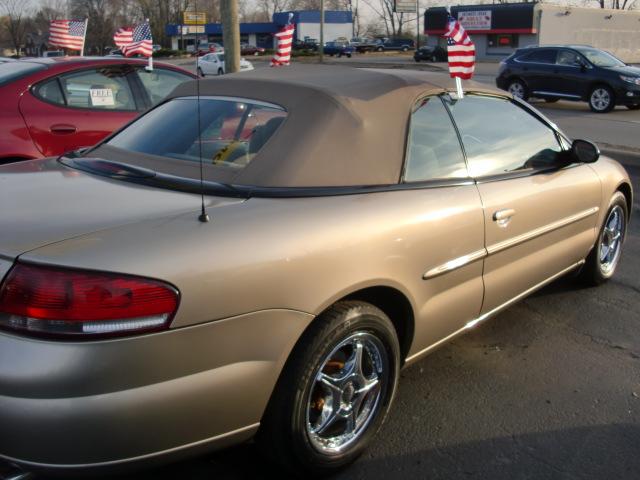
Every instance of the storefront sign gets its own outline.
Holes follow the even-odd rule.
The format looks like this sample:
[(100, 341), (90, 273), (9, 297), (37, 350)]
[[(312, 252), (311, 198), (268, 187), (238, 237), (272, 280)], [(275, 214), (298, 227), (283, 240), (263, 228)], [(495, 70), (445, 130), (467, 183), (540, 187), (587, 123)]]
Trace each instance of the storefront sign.
[(394, 0), (394, 12), (399, 13), (416, 13), (417, 4), (416, 0)]
[(183, 23), (187, 25), (202, 25), (206, 24), (206, 12), (201, 12), (183, 11)]
[(203, 25), (180, 25), (181, 29), (180, 31), (181, 35), (197, 34), (201, 34), (205, 33), (205, 26)]
[(481, 11), (459, 11), (457, 18), (460, 23), (465, 29), (470, 31), (483, 30), (491, 30), (492, 24), (492, 10), (483, 10)]

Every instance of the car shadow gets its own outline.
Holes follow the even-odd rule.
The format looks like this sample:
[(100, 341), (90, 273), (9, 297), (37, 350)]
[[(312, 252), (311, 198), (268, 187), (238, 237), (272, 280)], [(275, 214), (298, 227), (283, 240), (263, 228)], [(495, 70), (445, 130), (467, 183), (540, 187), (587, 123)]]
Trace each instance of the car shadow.
[[(497, 480), (554, 479), (598, 479), (637, 480), (640, 469), (640, 429), (637, 425), (621, 423), (606, 425), (596, 425), (556, 430), (545, 430), (545, 425), (540, 425), (540, 432), (500, 436), (452, 445), (445, 445), (388, 455), (366, 454), (350, 467), (331, 478), (338, 480), (375, 479), (459, 479), (477, 478)], [(121, 480), (183, 480), (248, 480), (296, 478), (273, 468), (260, 457), (253, 443), (228, 449), (210, 456), (128, 477), (121, 477)]]

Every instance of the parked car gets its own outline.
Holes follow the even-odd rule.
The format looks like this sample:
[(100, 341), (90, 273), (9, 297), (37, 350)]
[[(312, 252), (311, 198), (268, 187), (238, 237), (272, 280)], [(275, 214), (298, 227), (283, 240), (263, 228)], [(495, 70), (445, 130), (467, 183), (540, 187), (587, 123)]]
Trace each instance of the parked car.
[(381, 71), (294, 65), (199, 83), (201, 98), (194, 97), (194, 81), (179, 86), (168, 99), (95, 147), (79, 155), (0, 166), (0, 193), (12, 206), (0, 210), (0, 381), (0, 457), (29, 469), (75, 473), (161, 462), (255, 438), (264, 453), (303, 479), (347, 466), (371, 443), (391, 406), (403, 368), (564, 274), (579, 270), (582, 280), (596, 285), (612, 278), (620, 259), (633, 199), (630, 179), (624, 169), (584, 139), (571, 141), (538, 111), (506, 94), (469, 82), (463, 100), (449, 97), (456, 84), (448, 76), (400, 70)]
[(87, 57), (57, 57), (53, 58), (34, 58), (8, 63), (0, 63), (0, 135), (0, 163), (57, 155), (78, 148), (92, 145), (162, 100), (180, 83), (196, 76), (178, 67), (157, 63), (153, 72), (146, 71), (147, 61), (112, 57), (93, 58)]
[(372, 39), (364, 37), (355, 37), (351, 39), (350, 43), (355, 49), (357, 53), (364, 53), (375, 50), (377, 46), (377, 42)]
[(350, 58), (355, 51), (355, 48), (347, 43), (344, 43), (335, 41), (333, 42), (326, 42), (323, 51), (325, 55), (342, 57), (343, 55)]
[(447, 61), (448, 56), (447, 51), (443, 48), (439, 46), (423, 46), (414, 51), (414, 60), (417, 62), (423, 61), (438, 62), (443, 62)]
[(380, 40), (376, 43), (375, 50), (380, 52), (383, 51), (401, 51), (405, 52), (411, 50), (415, 48), (415, 41), (411, 39), (401, 38), (394, 39), (386, 39)]
[(530, 97), (538, 97), (550, 102), (559, 100), (586, 101), (593, 112), (604, 113), (611, 111), (616, 105), (623, 105), (632, 110), (640, 109), (640, 68), (628, 65), (609, 53), (589, 46), (571, 45), (559, 45), (555, 46), (533, 47), (520, 49), (501, 63), (496, 83), (499, 88), (507, 90), (515, 96), (524, 100)]
[(60, 57), (65, 56), (65, 52), (62, 50), (53, 50), (49, 51), (45, 51), (42, 53), (42, 57), (48, 58), (49, 57)]
[(259, 47), (245, 43), (240, 44), (241, 50), (241, 55), (251, 55), (256, 56), (261, 55), (265, 53), (265, 49), (261, 47)]
[(318, 51), (318, 44), (317, 40), (308, 38), (304, 40), (294, 40), (292, 44), (292, 50), (297, 50)]
[[(221, 75), (225, 74), (225, 66), (224, 53), (211, 53), (199, 58), (198, 57), (197, 67), (198, 75), (202, 77), (209, 75)], [(254, 70), (253, 65), (245, 59), (241, 57), (240, 62), (240, 72)]]
[[(200, 45), (197, 51), (197, 57), (201, 57), (210, 53), (224, 53), (224, 48), (221, 44), (213, 42), (205, 45)], [(194, 51), (193, 55), (196, 55), (196, 52)]]

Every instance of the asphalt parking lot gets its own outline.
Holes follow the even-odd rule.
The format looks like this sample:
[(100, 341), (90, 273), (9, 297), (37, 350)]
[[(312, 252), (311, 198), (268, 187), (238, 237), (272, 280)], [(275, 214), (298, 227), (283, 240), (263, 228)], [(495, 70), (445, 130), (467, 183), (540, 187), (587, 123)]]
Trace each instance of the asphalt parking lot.
[[(404, 371), (393, 410), (371, 448), (356, 463), (335, 479), (399, 479), (409, 478), (450, 479), (636, 479), (640, 477), (640, 257), (640, 199), (635, 199), (632, 221), (617, 274), (607, 285), (587, 289), (564, 277)], [(620, 109), (609, 115), (592, 115), (585, 104), (559, 103), (539, 106), (571, 136), (592, 138), (605, 147), (616, 145), (621, 150), (605, 150), (606, 154), (621, 161), (630, 173), (637, 196), (640, 192), (640, 113)], [(260, 458), (253, 445), (247, 444), (186, 462), (121, 478), (129, 480), (210, 479), (250, 479), (272, 478), (274, 474)]]

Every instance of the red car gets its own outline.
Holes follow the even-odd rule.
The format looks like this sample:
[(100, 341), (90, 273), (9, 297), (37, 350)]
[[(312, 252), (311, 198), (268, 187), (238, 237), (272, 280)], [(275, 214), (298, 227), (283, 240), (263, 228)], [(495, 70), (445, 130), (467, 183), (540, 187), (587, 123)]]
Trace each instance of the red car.
[(252, 55), (256, 56), (261, 55), (265, 53), (265, 49), (263, 48), (248, 44), (242, 42), (241, 47), (241, 55)]
[(195, 77), (192, 73), (174, 66), (155, 63), (153, 71), (146, 71), (147, 60), (120, 58), (55, 57), (23, 60), (12, 62), (0, 62), (0, 160), (0, 164), (13, 161), (59, 155), (69, 151), (94, 144), (147, 109), (163, 100), (178, 84)]

